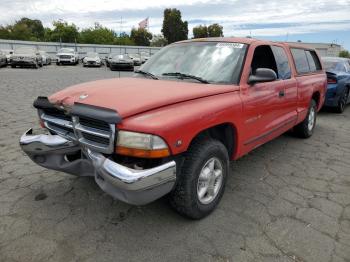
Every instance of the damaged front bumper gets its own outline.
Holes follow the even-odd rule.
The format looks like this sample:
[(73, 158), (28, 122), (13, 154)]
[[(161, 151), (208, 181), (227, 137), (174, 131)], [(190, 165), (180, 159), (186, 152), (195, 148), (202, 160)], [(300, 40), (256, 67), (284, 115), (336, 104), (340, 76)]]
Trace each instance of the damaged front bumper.
[[(115, 198), (127, 203), (137, 205), (142, 205), (147, 204), (163, 196), (171, 191), (174, 186), (176, 179), (176, 162), (172, 161), (150, 169), (140, 170), (135, 170), (119, 164), (102, 154), (91, 150), (82, 148), (78, 143), (69, 140), (57, 135), (48, 135), (42, 134), (34, 136), (31, 128), (20, 138), (20, 145), (22, 149), (35, 163), (46, 168), (64, 172), (75, 175), (82, 176), (94, 176), (96, 182), (103, 191)], [(78, 154), (82, 151), (80, 159), (69, 160), (70, 155)]]

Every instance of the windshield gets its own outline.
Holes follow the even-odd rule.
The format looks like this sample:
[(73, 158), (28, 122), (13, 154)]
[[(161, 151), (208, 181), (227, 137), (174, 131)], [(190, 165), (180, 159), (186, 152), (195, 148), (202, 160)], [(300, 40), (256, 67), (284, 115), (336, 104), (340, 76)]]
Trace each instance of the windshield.
[[(160, 78), (163, 77), (170, 77), (174, 78), (174, 76), (164, 76), (169, 73), (178, 73), (190, 75), (198, 77), (211, 83), (238, 83), (247, 45), (239, 43), (198, 42), (189, 42), (185, 43), (174, 44), (164, 48), (158, 52), (148, 60), (148, 62), (142, 66), (141, 70), (146, 71)], [(180, 78), (183, 80), (190, 80), (188, 79)]]
[(16, 48), (15, 53), (20, 54), (31, 54), (36, 53), (36, 49), (35, 48), (27, 47), (21, 47), (17, 49)]
[(140, 58), (140, 55), (138, 54), (129, 54), (129, 57), (134, 58)]
[(74, 53), (74, 50), (73, 49), (63, 48), (59, 50), (58, 53)]
[(119, 55), (121, 54), (117, 55), (116, 55), (112, 58), (117, 59), (130, 59), (128, 55), (126, 54)]
[(89, 52), (88, 54), (87, 52), (87, 57), (89, 57), (93, 58), (98, 57), (98, 54), (93, 52)]
[(343, 63), (344, 62), (342, 62), (335, 60), (325, 60), (323, 61), (326, 71), (345, 71), (345, 67)]

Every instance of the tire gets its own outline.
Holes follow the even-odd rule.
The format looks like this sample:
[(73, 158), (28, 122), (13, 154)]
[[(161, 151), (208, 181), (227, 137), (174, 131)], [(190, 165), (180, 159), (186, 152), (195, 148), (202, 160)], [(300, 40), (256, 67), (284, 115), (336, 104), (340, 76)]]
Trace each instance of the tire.
[(308, 138), (312, 136), (314, 129), (316, 125), (317, 111), (317, 106), (316, 101), (312, 99), (309, 107), (307, 115), (303, 122), (302, 122), (295, 127), (294, 128), (294, 132), (298, 137), (303, 138)]
[(349, 96), (349, 88), (345, 88), (344, 92), (340, 98), (339, 99), (338, 105), (335, 109), (336, 112), (341, 114), (342, 113), (343, 113), (347, 104), (347, 103)]
[(55, 65), (60, 66), (60, 63), (58, 62), (55, 63), (57, 64)]
[(11, 68), (16, 68), (16, 65), (11, 65)]
[[(226, 180), (229, 169), (229, 162), (228, 153), (224, 145), (220, 142), (209, 138), (210, 139), (195, 140), (186, 153), (184, 162), (177, 180), (177, 183), (174, 189), (169, 196), (169, 200), (171, 205), (176, 211), (182, 215), (192, 219), (200, 219), (210, 214), (218, 205), (224, 192)], [(205, 173), (205, 170), (211, 169), (210, 166), (211, 161), (214, 161), (213, 170), (221, 170), (221, 181), (210, 175), (208, 180), (208, 174), (204, 176), (207, 180), (202, 180)], [(205, 192), (205, 187), (207, 191), (201, 198), (201, 192)]]

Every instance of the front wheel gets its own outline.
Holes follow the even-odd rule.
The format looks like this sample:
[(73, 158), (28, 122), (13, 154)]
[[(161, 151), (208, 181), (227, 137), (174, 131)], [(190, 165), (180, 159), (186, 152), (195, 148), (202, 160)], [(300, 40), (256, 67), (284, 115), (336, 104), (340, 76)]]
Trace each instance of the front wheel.
[(300, 137), (303, 138), (308, 138), (312, 136), (316, 124), (317, 112), (317, 105), (315, 101), (316, 100), (311, 100), (307, 115), (304, 121), (297, 125), (294, 129), (295, 134)]
[(192, 219), (200, 219), (210, 214), (218, 205), (224, 192), (226, 180), (229, 169), (229, 162), (228, 153), (224, 145), (219, 141), (208, 138), (209, 139), (198, 140), (193, 143), (185, 156), (185, 160), (177, 181), (175, 188), (170, 194), (170, 203), (175, 210), (181, 214)]

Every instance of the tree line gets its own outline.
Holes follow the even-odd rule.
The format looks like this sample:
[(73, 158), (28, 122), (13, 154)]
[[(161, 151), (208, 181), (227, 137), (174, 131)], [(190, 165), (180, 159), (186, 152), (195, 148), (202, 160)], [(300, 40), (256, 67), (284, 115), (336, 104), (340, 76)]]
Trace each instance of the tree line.
[[(180, 10), (174, 8), (164, 9), (164, 16), (162, 28), (162, 34), (154, 35), (144, 28), (132, 28), (130, 34), (125, 32), (118, 34), (113, 30), (96, 23), (90, 28), (79, 29), (74, 23), (70, 23), (61, 20), (52, 22), (52, 28), (44, 27), (41, 21), (37, 19), (22, 18), (14, 23), (9, 25), (0, 25), (0, 39), (5, 39), (31, 41), (58, 42), (73, 43), (96, 44), (123, 45), (152, 46), (164, 46), (171, 43), (183, 40), (187, 40), (189, 32), (188, 27), (188, 22), (183, 20)], [(214, 37), (218, 37), (223, 36), (223, 27), (218, 24), (213, 24), (208, 26), (204, 25), (200, 25), (193, 28), (193, 38)]]

